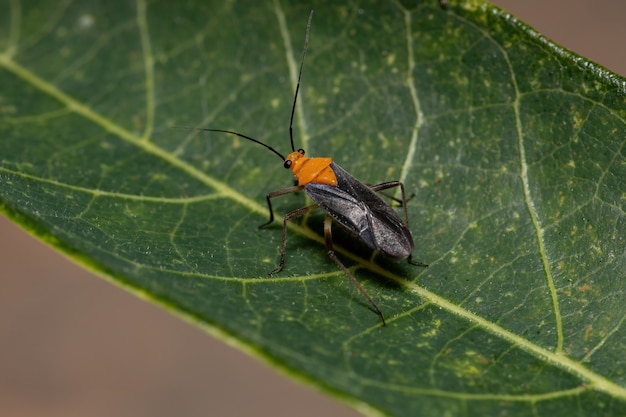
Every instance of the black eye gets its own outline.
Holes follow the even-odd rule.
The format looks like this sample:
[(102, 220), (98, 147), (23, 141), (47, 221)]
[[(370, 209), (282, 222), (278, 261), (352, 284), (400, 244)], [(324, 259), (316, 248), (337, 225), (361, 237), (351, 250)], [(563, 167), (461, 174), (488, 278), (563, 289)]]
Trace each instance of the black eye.
[(289, 169), (291, 167), (292, 163), (292, 161), (290, 160), (285, 160), (284, 163), (284, 168)]
[(304, 153), (306, 152), (302, 149), (299, 149), (296, 151), (302, 155), (306, 154)]

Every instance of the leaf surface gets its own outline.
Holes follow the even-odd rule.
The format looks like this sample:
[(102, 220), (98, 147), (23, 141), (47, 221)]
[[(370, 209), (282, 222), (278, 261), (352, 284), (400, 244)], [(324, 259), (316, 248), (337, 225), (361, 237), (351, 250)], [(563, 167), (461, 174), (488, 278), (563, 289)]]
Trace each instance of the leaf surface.
[[(279, 257), (280, 226), (257, 230), (267, 218), (266, 193), (294, 184), (292, 176), (272, 153), (241, 138), (171, 129), (183, 125), (235, 130), (269, 144), (283, 153), (289, 152), (288, 124), (310, 4), (203, 2), (98, 3), (80, 2), (4, 3), (0, 36), (0, 209), (25, 228), (103, 276), (194, 321), (201, 327), (350, 402), (364, 412), (394, 415), (617, 415), (626, 414), (626, 368), (624, 360), (626, 189), (624, 80), (552, 44), (501, 10), (477, 1), (453, 2), (443, 11), (435, 1), (314, 3), (315, 14), (294, 126), (296, 144), (312, 156), (328, 156), (368, 185), (399, 178), (415, 196), (408, 204), (416, 258), (431, 265), (425, 269), (376, 257), (337, 228), (335, 235), (340, 256), (386, 314), (389, 325), (383, 328), (367, 302), (325, 255), (320, 212), (290, 226), (285, 270), (268, 278)], [(276, 213), (285, 213), (307, 203), (301, 194), (276, 199)]]

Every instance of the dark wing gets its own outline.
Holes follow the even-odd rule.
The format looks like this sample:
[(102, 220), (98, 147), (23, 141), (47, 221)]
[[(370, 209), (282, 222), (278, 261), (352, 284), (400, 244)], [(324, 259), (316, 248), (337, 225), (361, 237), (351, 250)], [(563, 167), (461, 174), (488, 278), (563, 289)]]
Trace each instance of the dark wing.
[(410, 232), (397, 213), (371, 189), (349, 174), (335, 163), (331, 163), (331, 167), (335, 173), (338, 181), (337, 186), (313, 183), (305, 184), (304, 189), (311, 199), (340, 225), (351, 233), (360, 238), (370, 247), (379, 251), (392, 258), (401, 259), (408, 257), (413, 249), (413, 241)]

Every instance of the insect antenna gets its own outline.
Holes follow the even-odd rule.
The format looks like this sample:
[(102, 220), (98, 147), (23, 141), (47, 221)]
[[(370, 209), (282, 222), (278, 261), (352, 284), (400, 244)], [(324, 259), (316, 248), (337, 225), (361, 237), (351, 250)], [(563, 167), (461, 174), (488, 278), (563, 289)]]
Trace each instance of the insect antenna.
[[(298, 75), (298, 79), (291, 112), (289, 132), (292, 151), (295, 151), (293, 132), (293, 122), (301, 80), (305, 58), (308, 47), (309, 35), (313, 14), (313, 10), (311, 10), (307, 25), (305, 40), (300, 67)], [(272, 147), (256, 139), (234, 131), (220, 129), (198, 128), (179, 126), (173, 126), (173, 128), (189, 130), (193, 130), (215, 132), (229, 133), (251, 141), (261, 145), (268, 149), (278, 156), (284, 161), (285, 157)]]
[(302, 55), (301, 63), (299, 71), (297, 84), (292, 107), (290, 122), (289, 131), (292, 151), (296, 152), (295, 151), (294, 141), (293, 136), (293, 128), (292, 128), (295, 111), (298, 94), (300, 86), (301, 78), (306, 54), (308, 46), (310, 28), (312, 20), (313, 14), (313, 10), (311, 10), (307, 25), (306, 33), (305, 38), (305, 42)]
[(251, 141), (261, 145), (268, 149), (280, 157), (284, 162), (285, 157), (280, 153), (272, 147), (256, 139), (234, 131), (224, 130), (220, 129), (198, 128), (189, 127), (181, 126), (173, 126), (173, 128), (189, 130), (193, 130), (215, 132), (220, 132), (232, 134)]

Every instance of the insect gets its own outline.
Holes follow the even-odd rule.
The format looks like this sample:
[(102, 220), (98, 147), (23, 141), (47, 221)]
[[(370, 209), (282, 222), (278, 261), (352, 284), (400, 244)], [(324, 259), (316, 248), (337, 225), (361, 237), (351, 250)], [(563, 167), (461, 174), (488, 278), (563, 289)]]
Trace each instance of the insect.
[[(385, 319), (382, 311), (363, 287), (337, 257), (334, 251), (331, 229), (331, 225), (333, 220), (343, 228), (360, 239), (372, 249), (376, 250), (393, 259), (407, 259), (412, 264), (425, 267), (429, 265), (412, 260), (414, 244), (408, 225), (408, 216), (405, 191), (403, 183), (399, 181), (390, 181), (375, 185), (366, 185), (352, 176), (329, 158), (307, 158), (303, 149), (295, 150), (293, 135), (293, 122), (304, 62), (308, 46), (309, 34), (313, 12), (312, 10), (307, 25), (305, 41), (291, 113), (289, 132), (292, 151), (286, 157), (272, 147), (252, 137), (230, 130), (199, 128), (194, 130), (228, 133), (259, 144), (280, 157), (286, 169), (291, 169), (299, 185), (268, 193), (266, 197), (270, 218), (260, 229), (274, 222), (274, 212), (272, 206), (272, 198), (304, 190), (314, 204), (291, 211), (284, 216), (282, 228), (282, 239), (279, 264), (268, 274), (272, 275), (281, 271), (285, 263), (287, 232), (287, 225), (290, 220), (297, 218), (316, 208), (322, 208), (326, 213), (324, 224), (324, 235), (327, 254), (352, 282), (362, 295), (366, 298), (385, 325)], [(404, 212), (404, 222), (393, 209), (375, 193), (395, 187), (400, 187)]]

